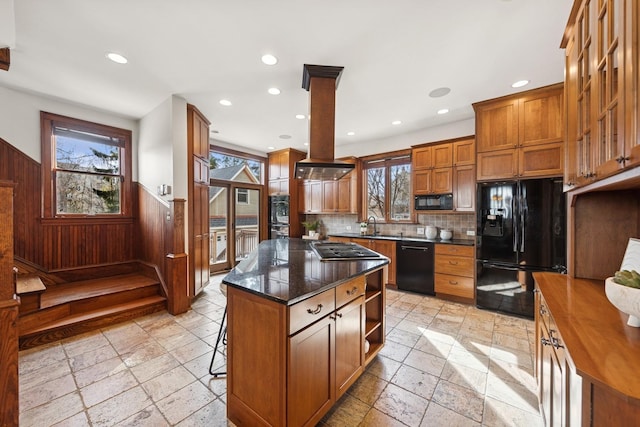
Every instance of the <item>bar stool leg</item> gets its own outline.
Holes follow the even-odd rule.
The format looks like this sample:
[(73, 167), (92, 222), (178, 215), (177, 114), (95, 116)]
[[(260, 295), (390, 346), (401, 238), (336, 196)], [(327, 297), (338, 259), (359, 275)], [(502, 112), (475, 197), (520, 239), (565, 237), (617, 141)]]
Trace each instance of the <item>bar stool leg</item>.
[(226, 327), (227, 307), (225, 306), (223, 317), (220, 325), (219, 332), (217, 337), (216, 342), (209, 369), (209, 373), (215, 377), (217, 377), (220, 375), (226, 375), (226, 371), (213, 372), (213, 367), (215, 358), (219, 344), (222, 342), (223, 346), (227, 344), (226, 332), (227, 328)]

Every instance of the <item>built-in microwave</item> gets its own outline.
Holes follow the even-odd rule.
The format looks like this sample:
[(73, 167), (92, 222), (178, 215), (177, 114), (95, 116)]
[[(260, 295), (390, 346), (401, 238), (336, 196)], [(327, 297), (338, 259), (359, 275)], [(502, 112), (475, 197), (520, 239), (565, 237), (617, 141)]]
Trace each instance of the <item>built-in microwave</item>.
[(431, 195), (414, 195), (414, 210), (453, 210), (453, 197), (451, 193), (447, 194)]

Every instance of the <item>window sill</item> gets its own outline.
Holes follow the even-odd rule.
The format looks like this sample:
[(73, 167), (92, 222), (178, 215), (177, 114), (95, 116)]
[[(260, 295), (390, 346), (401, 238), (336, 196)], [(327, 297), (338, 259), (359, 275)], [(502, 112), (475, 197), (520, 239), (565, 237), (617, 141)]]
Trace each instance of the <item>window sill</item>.
[(134, 221), (133, 217), (127, 216), (85, 215), (76, 215), (72, 216), (68, 216), (51, 218), (40, 218), (41, 225), (76, 225), (99, 224), (132, 224)]

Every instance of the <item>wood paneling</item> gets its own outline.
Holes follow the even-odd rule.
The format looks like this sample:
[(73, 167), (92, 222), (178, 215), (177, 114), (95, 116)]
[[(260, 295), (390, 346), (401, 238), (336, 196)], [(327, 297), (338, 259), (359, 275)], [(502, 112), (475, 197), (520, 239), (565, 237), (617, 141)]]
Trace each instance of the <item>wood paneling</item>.
[(8, 71), (10, 66), (10, 49), (8, 48), (4, 48), (0, 49), (0, 70), (4, 70)]
[(7, 180), (15, 183), (15, 191), (13, 199), (14, 213), (14, 225), (13, 229), (14, 237), (14, 255), (37, 265), (43, 266), (43, 254), (41, 245), (42, 239), (42, 228), (39, 221), (40, 213), (41, 193), (40, 189), (41, 179), (41, 171), (40, 164), (18, 150), (9, 143), (0, 138), (0, 180)]
[(165, 264), (165, 258), (167, 254), (171, 253), (171, 242), (167, 242), (167, 233), (171, 232), (167, 229), (171, 223), (167, 218), (170, 213), (170, 207), (166, 205), (143, 186), (138, 184), (133, 194), (137, 194), (137, 220), (135, 246), (135, 256), (139, 259), (158, 266), (161, 272), (163, 277), (166, 277)]
[(15, 291), (13, 268), (13, 235), (12, 224), (13, 212), (12, 203), (14, 188), (12, 183), (0, 181), (0, 204), (0, 220), (4, 226), (0, 228), (0, 359), (2, 367), (0, 371), (0, 426), (17, 426), (19, 412), (18, 397), (19, 393), (18, 372), (18, 333), (17, 322), (19, 302), (14, 295)]

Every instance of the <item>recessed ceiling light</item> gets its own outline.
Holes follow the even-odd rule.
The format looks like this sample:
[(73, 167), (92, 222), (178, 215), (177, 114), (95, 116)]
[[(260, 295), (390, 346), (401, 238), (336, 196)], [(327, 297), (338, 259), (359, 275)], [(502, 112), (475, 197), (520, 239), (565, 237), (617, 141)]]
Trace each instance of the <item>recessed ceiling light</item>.
[(529, 82), (529, 80), (519, 80), (521, 81), (517, 81), (511, 85), (513, 88), (517, 88), (522, 87), (528, 84)]
[(284, 135), (279, 135), (279, 138), (282, 139), (291, 139), (291, 135), (283, 134)]
[(224, 99), (223, 99), (219, 101), (220, 104), (224, 106), (230, 106), (232, 105), (231, 101)]
[(270, 54), (264, 54), (261, 59), (264, 64), (269, 65), (275, 65), (278, 61), (278, 59), (274, 56)]
[(267, 149), (272, 150), (274, 150), (276, 148), (272, 146), (268, 146)]
[(306, 117), (306, 116), (302, 114), (298, 114), (294, 117), (297, 119), (305, 119)]
[(210, 133), (214, 134), (218, 134), (219, 132), (218, 130), (212, 129), (211, 129)]
[(403, 122), (399, 120), (394, 120), (396, 121), (392, 121), (391, 124), (394, 125), (399, 125)]
[(429, 94), (429, 97), (436, 98), (444, 96), (450, 93), (451, 89), (446, 87), (443, 87), (432, 90)]
[(437, 111), (437, 114), (441, 115), (443, 114), (447, 114), (449, 111), (449, 109), (443, 108), (445, 109), (441, 109)]
[(120, 64), (125, 64), (129, 61), (125, 57), (117, 53), (111, 52), (106, 54), (106, 57), (112, 61), (117, 63)]
[(347, 132), (348, 137), (349, 136), (351, 136), (355, 135), (355, 132), (351, 131), (349, 132)]
[(304, 145), (307, 146), (310, 144), (308, 142), (304, 142)]
[(277, 88), (273, 87), (268, 89), (268, 93), (274, 95), (278, 95), (280, 94), (280, 90)]

